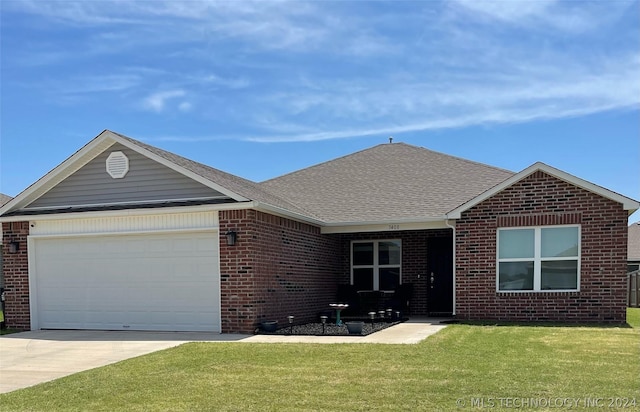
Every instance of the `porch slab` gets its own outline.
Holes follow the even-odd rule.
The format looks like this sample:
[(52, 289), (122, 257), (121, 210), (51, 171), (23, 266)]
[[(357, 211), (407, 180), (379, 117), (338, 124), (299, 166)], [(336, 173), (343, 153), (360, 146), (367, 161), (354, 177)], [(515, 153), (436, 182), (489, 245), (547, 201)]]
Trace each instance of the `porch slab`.
[(414, 317), (405, 322), (390, 327), (378, 332), (365, 336), (315, 336), (293, 335), (255, 335), (241, 340), (240, 342), (253, 343), (313, 343), (324, 344), (347, 343), (367, 343), (390, 344), (416, 344), (445, 328), (447, 324), (441, 323), (451, 319), (445, 318), (424, 318)]

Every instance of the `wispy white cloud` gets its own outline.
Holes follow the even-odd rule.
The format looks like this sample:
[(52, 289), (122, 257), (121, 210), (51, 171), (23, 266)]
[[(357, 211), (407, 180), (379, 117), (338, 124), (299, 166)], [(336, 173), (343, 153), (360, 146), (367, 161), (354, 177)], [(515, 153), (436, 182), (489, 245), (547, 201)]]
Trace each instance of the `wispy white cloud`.
[(636, 77), (640, 69), (640, 57), (632, 55), (621, 60), (601, 61), (599, 67), (580, 67), (544, 65), (523, 67), (516, 65), (503, 73), (484, 73), (482, 82), (477, 82), (477, 77), (464, 74), (460, 76), (450, 75), (443, 81), (416, 81), (390, 86), (386, 83), (376, 85), (366, 82), (351, 84), (340, 82), (313, 89), (272, 95), (269, 105), (283, 108), (298, 117), (306, 113), (331, 113), (332, 122), (318, 127), (316, 132), (284, 130), (273, 129), (273, 133), (267, 136), (250, 136), (249, 140), (266, 142), (323, 140), (362, 136), (391, 134), (449, 128), (458, 128), (481, 124), (521, 123), (536, 120), (545, 120), (593, 114), (613, 110), (637, 110), (640, 106), (640, 80)]
[(184, 101), (185, 102), (181, 102), (178, 106), (178, 109), (182, 112), (187, 112), (191, 110), (193, 106), (192, 103)]
[[(158, 113), (163, 111), (168, 101), (174, 99), (185, 96), (185, 91), (178, 89), (176, 90), (171, 90), (156, 92), (144, 98), (143, 103), (143, 107), (147, 109)], [(191, 106), (183, 106), (188, 109)]]
[[(639, 107), (640, 91), (637, 23), (620, 32), (616, 23), (634, 2), (623, 0), (609, 2), (540, 0), (522, 1), (467, 0), (419, 2), (209, 1), (180, 2), (168, 1), (33, 1), (10, 2), (9, 9), (48, 20), (75, 33), (73, 47), (67, 50), (48, 43), (29, 49), (33, 53), (21, 56), (35, 67), (73, 62), (68, 67), (109, 67), (110, 75), (62, 73), (55, 84), (67, 95), (99, 93), (125, 97), (138, 109), (159, 113), (172, 109), (202, 120), (204, 127), (235, 127), (234, 138), (261, 141), (306, 141), (470, 126), (476, 124), (525, 122)], [(198, 141), (215, 137), (200, 136)]]
[(505, 23), (546, 30), (550, 28), (561, 31), (579, 33), (598, 29), (600, 26), (608, 24), (615, 18), (619, 17), (620, 13), (632, 5), (635, 0), (595, 1), (532, 0), (509, 1), (501, 0), (453, 0), (450, 4), (456, 4), (472, 13), (477, 13), (479, 18), (487, 18)]

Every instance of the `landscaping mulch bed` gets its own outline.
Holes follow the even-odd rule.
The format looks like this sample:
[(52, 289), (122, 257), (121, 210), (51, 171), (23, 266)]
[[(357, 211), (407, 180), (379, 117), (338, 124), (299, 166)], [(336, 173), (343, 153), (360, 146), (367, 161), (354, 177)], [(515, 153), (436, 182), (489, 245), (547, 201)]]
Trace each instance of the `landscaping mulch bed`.
[(273, 332), (268, 332), (259, 327), (256, 331), (256, 334), (275, 335), (299, 335), (322, 336), (365, 336), (384, 329), (402, 322), (403, 321), (383, 322), (376, 322), (372, 323), (369, 321), (364, 323), (361, 334), (349, 334), (347, 328), (344, 324), (339, 326), (334, 323), (325, 323), (323, 332), (323, 323), (311, 323), (291, 326), (285, 325)]

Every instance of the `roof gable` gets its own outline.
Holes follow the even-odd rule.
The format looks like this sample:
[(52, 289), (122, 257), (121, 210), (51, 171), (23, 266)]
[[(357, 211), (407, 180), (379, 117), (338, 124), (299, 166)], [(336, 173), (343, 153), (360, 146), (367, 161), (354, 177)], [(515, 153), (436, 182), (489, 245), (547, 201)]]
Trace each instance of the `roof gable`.
[(299, 209), (285, 201), (265, 193), (257, 184), (165, 151), (113, 132), (105, 130), (67, 159), (13, 199), (0, 207), (0, 215), (4, 215), (24, 209), (51, 191), (115, 145), (119, 145), (147, 159), (157, 162), (179, 175), (191, 180), (204, 187), (211, 189), (211, 196), (222, 195), (233, 201), (242, 202), (253, 200), (271, 205), (275, 208), (290, 209), (295, 212)]
[(329, 224), (347, 224), (401, 221), (443, 220), (447, 211), (511, 176), (513, 172), (403, 143), (393, 143), (380, 145), (260, 183), (262, 187), (312, 212)]
[[(186, 176), (119, 143), (114, 144), (24, 208), (26, 209), (87, 206), (99, 205), (132, 204), (140, 203), (192, 201), (198, 200), (229, 199), (226, 195)], [(115, 154), (123, 165), (122, 176), (112, 176), (109, 172), (109, 161)]]
[(640, 207), (640, 203), (634, 200), (592, 183), (574, 176), (545, 164), (540, 161), (534, 164), (465, 202), (447, 213), (447, 218), (452, 219), (456, 219), (460, 218), (462, 213), (507, 188), (536, 172), (540, 171), (566, 182), (619, 203), (623, 206), (624, 210), (628, 210), (630, 214), (634, 212)]

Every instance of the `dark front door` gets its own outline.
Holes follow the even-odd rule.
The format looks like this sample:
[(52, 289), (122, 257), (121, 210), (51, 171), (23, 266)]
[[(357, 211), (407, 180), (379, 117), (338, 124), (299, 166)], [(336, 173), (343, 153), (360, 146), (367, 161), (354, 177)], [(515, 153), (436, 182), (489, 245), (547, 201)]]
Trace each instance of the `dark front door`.
[(436, 238), (429, 238), (427, 244), (427, 283), (428, 287), (427, 296), (427, 308), (430, 316), (451, 316), (453, 311), (453, 246), (451, 237), (440, 237)]

